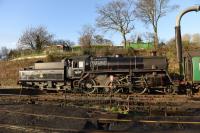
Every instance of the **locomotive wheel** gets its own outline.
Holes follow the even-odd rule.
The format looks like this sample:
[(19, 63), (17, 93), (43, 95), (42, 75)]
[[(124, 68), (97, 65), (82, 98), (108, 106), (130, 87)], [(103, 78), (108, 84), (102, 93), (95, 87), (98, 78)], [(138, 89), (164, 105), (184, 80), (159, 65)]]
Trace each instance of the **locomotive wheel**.
[(114, 80), (113, 82), (108, 81), (106, 84), (106, 86), (110, 86), (111, 87), (106, 87), (105, 90), (105, 92), (108, 92), (112, 91), (112, 93), (116, 94), (120, 92), (121, 90), (122, 92), (122, 88), (118, 88), (117, 86), (121, 84), (120, 83), (118, 80)]
[(73, 83), (73, 87), (75, 88), (79, 88), (79, 80), (74, 80)]
[(98, 89), (92, 86), (96, 86), (96, 84), (95, 80), (91, 79), (87, 79), (89, 80), (84, 80), (83, 83), (82, 81), (80, 86), (83, 92), (83, 93), (87, 94), (91, 94), (93, 93)]

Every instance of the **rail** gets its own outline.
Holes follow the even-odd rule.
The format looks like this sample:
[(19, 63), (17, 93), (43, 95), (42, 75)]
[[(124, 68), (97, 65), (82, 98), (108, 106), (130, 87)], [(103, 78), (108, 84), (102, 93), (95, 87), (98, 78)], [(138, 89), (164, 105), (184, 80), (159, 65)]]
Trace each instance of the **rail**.
[[(102, 117), (97, 118), (93, 118), (87, 117), (89, 118), (82, 117), (64, 116), (41, 114), (29, 113), (14, 111), (7, 110), (1, 109), (0, 112), (3, 112), (17, 114), (29, 116), (39, 117), (44, 118), (44, 117), (51, 118), (58, 118), (74, 120), (92, 120), (96, 119), (98, 121), (118, 122), (124, 122), (122, 123), (126, 122), (137, 123), (153, 123), (170, 124), (200, 124), (200, 116), (178, 116), (160, 117), (148, 117), (150, 116), (144, 117), (145, 116), (139, 117), (135, 117), (132, 119), (127, 119), (109, 118), (100, 118)], [(189, 119), (187, 118), (194, 119), (198, 119), (198, 121), (192, 121), (180, 120), (182, 119)], [(162, 119), (166, 119), (164, 120), (153, 120), (158, 118)], [(171, 120), (167, 120), (167, 119), (171, 119)], [(175, 120), (172, 120), (173, 118)], [(179, 120), (177, 120), (178, 118)]]

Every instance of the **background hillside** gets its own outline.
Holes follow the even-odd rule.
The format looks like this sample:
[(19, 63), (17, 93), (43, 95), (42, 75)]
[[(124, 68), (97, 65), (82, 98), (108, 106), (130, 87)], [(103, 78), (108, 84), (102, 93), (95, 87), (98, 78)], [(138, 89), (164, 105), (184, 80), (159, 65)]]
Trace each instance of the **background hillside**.
[[(81, 56), (87, 54), (93, 55), (96, 56), (110, 56), (114, 55), (131, 56), (151, 56), (153, 50), (151, 49), (140, 49), (126, 48), (115, 46), (102, 46), (94, 45), (89, 48), (85, 48), (80, 46), (77, 46), (68, 51), (64, 51), (61, 49), (57, 47), (52, 47), (38, 53), (37, 51), (28, 52), (26, 51), (21, 51), (21, 54), (18, 54), (17, 56), (7, 60), (1, 61), (0, 62), (0, 68), (1, 72), (0, 77), (0, 82), (1, 86), (16, 86), (17, 84), (18, 78), (18, 74), (19, 70), (25, 67), (32, 66), (35, 62), (39, 61), (50, 62), (60, 61), (65, 58), (76, 56)], [(176, 56), (176, 48), (173, 40), (166, 45), (160, 45), (160, 46), (157, 51), (157, 56), (166, 56), (168, 60), (169, 66), (169, 72), (172, 73), (177, 73), (178, 71), (178, 64)], [(195, 50), (200, 50), (200, 48), (198, 45), (186, 43), (184, 41), (184, 52)]]

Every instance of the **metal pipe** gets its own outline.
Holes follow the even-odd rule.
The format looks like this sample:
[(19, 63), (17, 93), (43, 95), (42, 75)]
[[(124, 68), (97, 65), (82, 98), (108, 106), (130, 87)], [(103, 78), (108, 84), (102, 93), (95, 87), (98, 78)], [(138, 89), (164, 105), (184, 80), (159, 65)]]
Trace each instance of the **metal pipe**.
[(184, 10), (177, 16), (176, 21), (175, 33), (176, 43), (177, 53), (177, 57), (179, 65), (179, 72), (182, 77), (183, 75), (183, 63), (182, 65), (183, 60), (182, 57), (183, 59), (182, 44), (181, 31), (181, 27), (180, 25), (181, 19), (183, 16), (184, 15), (189, 12), (196, 11), (196, 12), (200, 11), (200, 5), (196, 6), (193, 6), (188, 8)]

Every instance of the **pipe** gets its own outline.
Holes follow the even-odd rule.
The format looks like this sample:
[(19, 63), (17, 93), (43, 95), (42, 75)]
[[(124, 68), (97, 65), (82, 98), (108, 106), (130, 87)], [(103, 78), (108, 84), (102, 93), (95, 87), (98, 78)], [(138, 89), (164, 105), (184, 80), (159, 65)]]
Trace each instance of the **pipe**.
[(193, 6), (188, 8), (184, 10), (177, 16), (176, 21), (175, 33), (176, 43), (177, 53), (177, 57), (179, 65), (179, 70), (180, 76), (183, 76), (183, 66), (182, 61), (183, 63), (182, 54), (183, 54), (182, 49), (182, 44), (181, 31), (181, 27), (180, 25), (181, 19), (183, 16), (184, 15), (189, 12), (196, 11), (196, 12), (200, 11), (200, 5), (196, 6)]

